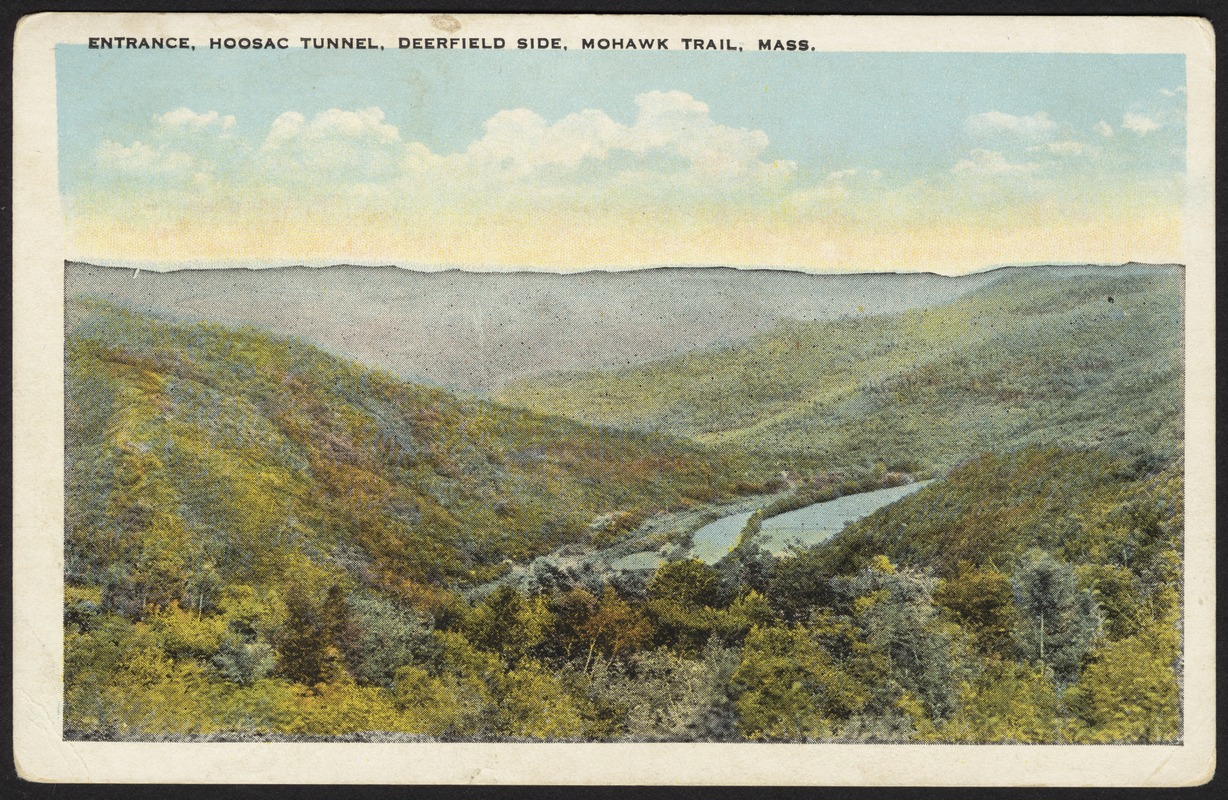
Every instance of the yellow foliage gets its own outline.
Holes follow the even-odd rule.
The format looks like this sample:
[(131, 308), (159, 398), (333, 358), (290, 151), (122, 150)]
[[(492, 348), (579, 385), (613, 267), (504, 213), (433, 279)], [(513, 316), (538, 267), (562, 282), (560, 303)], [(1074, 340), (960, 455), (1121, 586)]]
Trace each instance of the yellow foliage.
[(158, 638), (164, 651), (172, 655), (205, 658), (213, 655), (218, 650), (226, 630), (226, 620), (220, 616), (201, 616), (180, 608), (177, 601), (173, 602), (149, 619), (149, 626)]

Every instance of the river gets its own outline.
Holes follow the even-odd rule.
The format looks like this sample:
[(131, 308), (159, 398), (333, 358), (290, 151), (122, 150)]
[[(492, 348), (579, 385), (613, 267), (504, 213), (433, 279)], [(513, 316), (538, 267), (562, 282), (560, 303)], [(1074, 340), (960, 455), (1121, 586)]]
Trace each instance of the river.
[[(843, 496), (829, 501), (817, 503), (763, 520), (760, 533), (754, 540), (764, 549), (776, 555), (783, 553), (792, 545), (808, 546), (824, 541), (839, 532), (846, 525), (861, 518), (922, 488), (929, 481), (925, 481)], [(705, 525), (694, 533), (690, 555), (712, 565), (720, 561), (735, 545), (751, 514), (747, 512), (727, 516)]]

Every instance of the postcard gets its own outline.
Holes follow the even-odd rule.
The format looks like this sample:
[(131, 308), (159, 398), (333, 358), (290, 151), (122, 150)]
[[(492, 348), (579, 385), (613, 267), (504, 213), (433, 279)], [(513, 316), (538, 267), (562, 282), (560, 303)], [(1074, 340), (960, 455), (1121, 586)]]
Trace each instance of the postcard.
[(137, 14), (51, 14), (29, 17), (18, 27), (14, 76), (14, 730), (18, 770), (27, 780), (89, 782), (1168, 786), (1204, 783), (1214, 771), (1214, 37), (1208, 22), (1182, 18), (998, 18)]

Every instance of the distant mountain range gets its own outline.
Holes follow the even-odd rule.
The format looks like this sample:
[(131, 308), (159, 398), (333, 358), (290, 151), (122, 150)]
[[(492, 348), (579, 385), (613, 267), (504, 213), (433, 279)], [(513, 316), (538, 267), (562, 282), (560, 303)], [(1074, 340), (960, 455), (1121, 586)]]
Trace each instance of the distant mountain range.
[(850, 315), (891, 313), (944, 303), (988, 281), (989, 274), (955, 278), (926, 274), (810, 275), (795, 272), (714, 268), (662, 268), (635, 272), (523, 273), (421, 272), (398, 268), (353, 266), (186, 270), (163, 273), (68, 263), (64, 272), (67, 297), (96, 297), (139, 312), (181, 322), (207, 321), (233, 326), (247, 325), (301, 338), (338, 355), (389, 371), (403, 378), (478, 394), (493, 390), (512, 379), (551, 370), (615, 368), (696, 349), (738, 341), (771, 328), (781, 319), (828, 320)]
[(69, 298), (93, 297), (166, 320), (248, 326), (305, 340), (341, 357), (386, 370), (394, 376), (590, 424), (664, 433), (756, 452), (803, 457), (815, 465), (861, 468), (883, 461), (902, 469), (948, 468), (974, 452), (1049, 443), (1171, 455), (1181, 447), (1182, 268), (1170, 265), (1008, 267), (963, 277), (910, 274), (811, 275), (784, 271), (698, 268), (568, 274), (439, 272), (356, 266), (192, 270), (158, 273), (68, 263), (65, 290)]

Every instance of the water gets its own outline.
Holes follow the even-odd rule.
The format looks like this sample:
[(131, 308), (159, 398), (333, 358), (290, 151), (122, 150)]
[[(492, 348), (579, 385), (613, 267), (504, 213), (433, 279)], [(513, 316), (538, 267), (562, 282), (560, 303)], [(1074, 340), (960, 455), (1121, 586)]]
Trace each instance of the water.
[(815, 504), (767, 519), (762, 522), (760, 535), (755, 540), (764, 549), (777, 555), (786, 551), (790, 545), (810, 546), (824, 541), (842, 530), (847, 524), (860, 519), (922, 488), (928, 481), (844, 496), (830, 501)]
[(744, 512), (721, 518), (702, 527), (693, 534), (691, 556), (709, 564), (714, 564), (724, 558), (737, 542), (739, 535), (753, 512)]
[[(786, 551), (790, 545), (808, 546), (824, 541), (840, 531), (847, 524), (863, 517), (922, 488), (928, 481), (845, 496), (829, 501), (814, 504), (764, 520), (761, 525), (761, 531), (755, 541), (764, 549), (777, 555)], [(695, 532), (690, 556), (714, 565), (727, 555), (736, 543), (752, 512), (745, 512), (724, 517), (706, 525)]]

